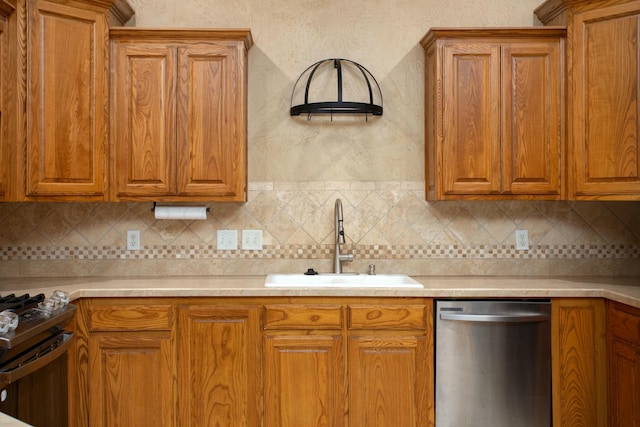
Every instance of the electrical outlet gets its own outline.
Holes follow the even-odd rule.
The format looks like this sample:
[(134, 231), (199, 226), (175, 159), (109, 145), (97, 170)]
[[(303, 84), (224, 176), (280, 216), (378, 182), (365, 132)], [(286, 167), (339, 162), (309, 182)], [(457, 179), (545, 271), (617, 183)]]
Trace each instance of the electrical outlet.
[(516, 249), (519, 250), (528, 250), (529, 248), (528, 231), (526, 230), (516, 230), (515, 234), (516, 238)]
[(140, 231), (138, 230), (127, 230), (127, 250), (140, 250)]
[(242, 230), (242, 250), (262, 250), (262, 230)]
[(217, 230), (217, 250), (237, 250), (238, 246), (238, 241), (237, 230)]

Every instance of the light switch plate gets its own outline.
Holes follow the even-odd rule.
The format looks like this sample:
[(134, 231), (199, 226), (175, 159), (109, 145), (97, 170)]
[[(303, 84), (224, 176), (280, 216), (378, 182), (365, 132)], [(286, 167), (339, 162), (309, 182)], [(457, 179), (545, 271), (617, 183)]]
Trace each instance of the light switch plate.
[(217, 230), (217, 250), (237, 250), (238, 246), (238, 241), (237, 230)]
[(242, 230), (242, 250), (262, 250), (262, 230)]

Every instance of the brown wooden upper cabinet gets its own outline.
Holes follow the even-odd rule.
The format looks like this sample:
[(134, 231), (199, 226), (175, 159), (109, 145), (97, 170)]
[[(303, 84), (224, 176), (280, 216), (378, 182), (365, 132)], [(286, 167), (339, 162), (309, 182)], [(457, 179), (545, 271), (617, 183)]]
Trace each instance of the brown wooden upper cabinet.
[(553, 27), (531, 27), (533, 28), (431, 29), (420, 42), (426, 51), (425, 114), (426, 149), (425, 156), (426, 196), (428, 200), (465, 199), (534, 199), (555, 200), (564, 197), (563, 176), (563, 90), (565, 29)]
[(549, 0), (536, 9), (535, 13), (545, 25), (566, 25), (568, 45), (567, 105), (568, 127), (568, 198), (578, 199), (640, 200), (640, 142), (639, 138), (640, 116), (638, 96), (640, 90), (639, 65), (640, 46), (638, 35), (640, 28), (640, 1)]
[[(14, 200), (73, 200), (98, 201), (106, 199), (107, 172), (108, 32), (110, 8), (115, 9), (117, 1), (79, 0), (72, 2), (57, 0), (18, 0), (15, 51), (18, 95), (12, 117), (18, 120), (14, 136), (24, 148), (18, 147), (15, 154), (19, 165), (13, 178), (16, 184)], [(119, 12), (110, 16), (123, 16)]]
[(9, 78), (11, 74), (8, 58), (9, 40), (9, 31), (8, 33), (9, 20), (15, 11), (15, 5), (6, 0), (0, 0), (0, 201), (4, 201), (8, 180), (9, 166), (8, 155), (9, 151), (8, 142), (8, 125), (6, 122), (6, 114), (7, 106), (10, 101)]
[(247, 52), (252, 44), (250, 30), (155, 30), (135, 28), (112, 28), (110, 33), (111, 41), (111, 168), (112, 200), (194, 201), (245, 201), (247, 180), (247, 117), (246, 110), (247, 88)]

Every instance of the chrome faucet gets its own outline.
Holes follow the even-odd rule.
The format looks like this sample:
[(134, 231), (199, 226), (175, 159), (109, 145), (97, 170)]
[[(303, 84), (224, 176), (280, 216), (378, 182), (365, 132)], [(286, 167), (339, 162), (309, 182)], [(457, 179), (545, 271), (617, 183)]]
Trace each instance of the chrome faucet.
[(343, 213), (341, 199), (336, 199), (334, 216), (335, 218), (335, 241), (334, 264), (334, 273), (338, 274), (342, 274), (342, 262), (345, 261), (352, 262), (354, 257), (353, 254), (341, 254), (340, 249), (341, 244), (345, 244), (343, 221)]

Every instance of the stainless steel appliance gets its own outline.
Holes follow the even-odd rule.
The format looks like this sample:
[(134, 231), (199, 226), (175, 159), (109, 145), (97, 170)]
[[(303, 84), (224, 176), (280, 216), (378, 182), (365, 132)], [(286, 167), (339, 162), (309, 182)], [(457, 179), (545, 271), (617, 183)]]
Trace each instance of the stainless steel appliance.
[(551, 423), (551, 382), (550, 303), (546, 301), (501, 300), (497, 301), (437, 300), (436, 304), (435, 389), (435, 401), (436, 427), (549, 427)]
[(9, 295), (0, 298), (0, 411), (37, 427), (44, 426), (50, 427), (67, 425), (67, 350), (74, 335), (64, 329), (76, 313), (76, 306), (69, 304), (69, 299), (65, 292), (57, 291), (48, 299), (42, 294), (32, 296), (25, 294), (21, 296)]

